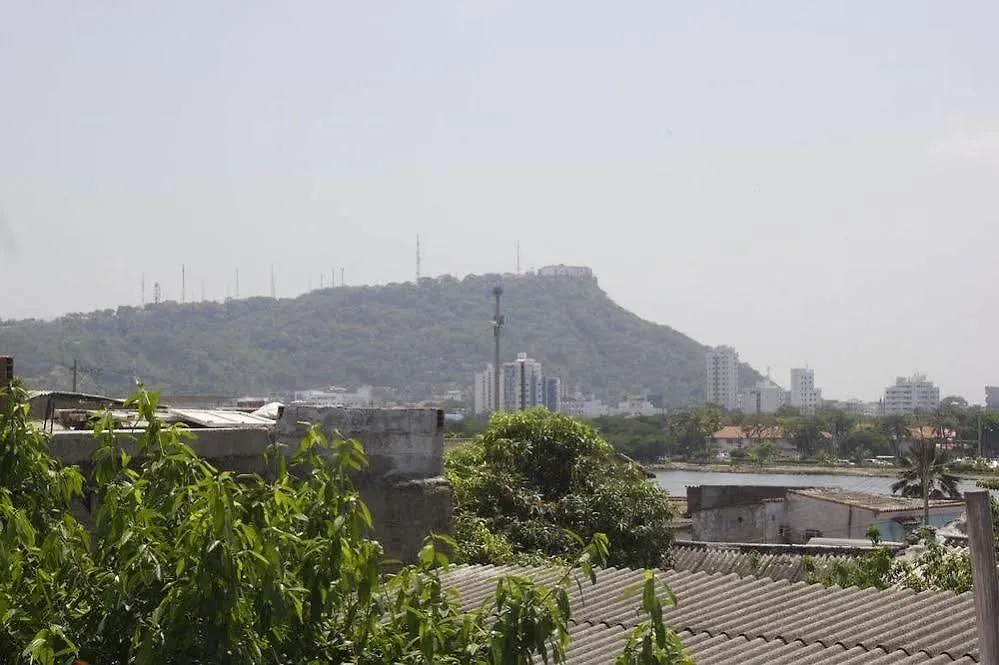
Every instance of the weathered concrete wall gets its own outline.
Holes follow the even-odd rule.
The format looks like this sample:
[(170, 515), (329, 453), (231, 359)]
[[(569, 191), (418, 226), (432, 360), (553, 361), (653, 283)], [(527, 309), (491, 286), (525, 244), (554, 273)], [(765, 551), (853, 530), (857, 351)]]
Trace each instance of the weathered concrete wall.
[(304, 423), (321, 423), (325, 432), (330, 435), (336, 433), (345, 438), (356, 438), (363, 444), (371, 465), (367, 474), (378, 477), (409, 478), (429, 478), (441, 475), (443, 471), (443, 412), (435, 409), (401, 408), (395, 409), (381, 408), (320, 407), (304, 405), (289, 405), (277, 425), (277, 439), (283, 442), (296, 442), (305, 434), (307, 427)]
[[(362, 443), (372, 464), (354, 479), (362, 498), (371, 510), (375, 526), (374, 534), (391, 557), (409, 561), (417, 554), (425, 536), (432, 532), (450, 533), (453, 508), (450, 488), (443, 478), (443, 420), (441, 412), (435, 409), (388, 409), (307, 407), (297, 406), (287, 407), (276, 429), (252, 428), (208, 428), (191, 430), (197, 437), (188, 442), (200, 456), (210, 460), (221, 469), (265, 475), (267, 471), (263, 456), (268, 446), (276, 440), (294, 446), (307, 429), (306, 423), (321, 422), (327, 434), (357, 439)], [(87, 472), (97, 443), (91, 431), (55, 431), (50, 440), (50, 452), (66, 463), (79, 465)], [(131, 453), (135, 452), (134, 441), (139, 432), (121, 431), (116, 434), (120, 446)]]
[(687, 491), (688, 510), (692, 516), (696, 511), (718, 508), (757, 504), (761, 503), (764, 499), (783, 498), (790, 486), (714, 485), (688, 486)]
[(864, 539), (868, 526), (875, 521), (875, 511), (840, 502), (828, 501), (789, 492), (786, 501), (787, 523), (790, 527), (790, 541), (796, 543), (804, 543), (811, 534), (806, 534), (808, 530), (818, 531), (822, 537)]
[(763, 542), (766, 534), (767, 515), (762, 502), (754, 504), (724, 507), (691, 512), (693, 540), (719, 542)]

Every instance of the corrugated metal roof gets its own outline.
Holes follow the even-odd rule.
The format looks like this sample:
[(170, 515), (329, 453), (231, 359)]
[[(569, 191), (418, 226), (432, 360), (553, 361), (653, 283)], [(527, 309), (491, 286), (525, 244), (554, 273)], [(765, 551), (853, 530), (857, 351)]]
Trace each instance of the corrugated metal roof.
[[(977, 661), (977, 636), (972, 595), (904, 590), (843, 589), (732, 575), (674, 570), (660, 573), (678, 597), (678, 606), (667, 611), (667, 623), (677, 631), (697, 665), (776, 665), (790, 662), (804, 665), (895, 664), (906, 665), (956, 663), (968, 665)], [(595, 587), (583, 580), (582, 592), (573, 584), (573, 640), (567, 654), (570, 665), (595, 665), (613, 662), (629, 633), (642, 618), (638, 613), (639, 597), (627, 593), (642, 582), (643, 571), (622, 569), (599, 570)], [(552, 569), (484, 566), (458, 566), (442, 574), (446, 585), (456, 588), (465, 606), (477, 606), (493, 591), (497, 575), (516, 574), (551, 582), (558, 573)]]
[[(715, 549), (700, 547), (687, 547), (677, 546), (670, 550), (672, 558), (672, 568), (679, 571), (736, 574), (742, 576), (754, 576), (794, 582), (807, 580), (807, 575), (803, 555), (745, 552), (732, 549)], [(831, 567), (838, 562), (845, 562), (857, 558), (853, 556), (819, 555), (808, 555), (816, 569), (820, 570)]]
[(192, 425), (209, 428), (230, 428), (249, 427), (253, 428), (271, 426), (275, 424), (274, 420), (250, 413), (230, 410), (208, 409), (191, 409), (169, 408), (167, 420), (177, 420)]

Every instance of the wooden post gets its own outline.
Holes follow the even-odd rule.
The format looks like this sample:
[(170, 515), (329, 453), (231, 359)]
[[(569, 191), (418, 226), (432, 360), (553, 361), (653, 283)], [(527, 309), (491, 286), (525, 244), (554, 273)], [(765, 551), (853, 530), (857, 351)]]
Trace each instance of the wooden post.
[(990, 500), (988, 491), (978, 490), (965, 492), (967, 521), (973, 580), (973, 589), (979, 640), (979, 662), (983, 665), (999, 665), (999, 575), (996, 568), (995, 535), (992, 521)]

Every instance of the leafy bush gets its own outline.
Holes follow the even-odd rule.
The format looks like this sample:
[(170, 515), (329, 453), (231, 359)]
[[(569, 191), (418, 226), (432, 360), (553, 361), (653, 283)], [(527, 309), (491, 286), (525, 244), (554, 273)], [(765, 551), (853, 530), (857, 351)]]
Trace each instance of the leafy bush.
[(493, 546), (483, 547), (481, 540), (459, 538), (459, 553), (466, 561), (507, 563), (507, 550), (497, 543), (510, 543), (514, 553), (573, 558), (583, 543), (597, 533), (606, 533), (613, 545), (609, 562), (616, 566), (657, 567), (673, 541), (669, 523), (673, 513), (666, 493), (649, 483), (639, 468), (616, 458), (610, 445), (585, 424), (571, 418), (539, 409), (534, 411), (496, 414), (485, 432), (472, 443), (447, 453), (445, 471), (454, 489), (457, 530), (459, 536), (484, 527), (491, 534)]
[[(386, 575), (380, 545), (366, 537), (372, 518), (347, 475), (367, 465), (358, 441), (329, 440), (314, 427), (288, 457), (277, 445), (269, 451), (270, 479), (221, 471), (197, 456), (186, 442), (193, 434), (181, 425), (166, 426), (158, 419), (156, 394), (141, 390), (128, 401), (148, 425), (135, 442), (135, 459), (117, 445), (110, 413), (97, 423), (93, 478), (95, 508), (92, 530), (85, 529), (71, 514), (74, 502), (83, 498), (83, 477), (77, 469), (64, 467), (47, 454), (45, 434), (29, 423), (24, 391), (18, 386), (0, 394), (0, 620), (0, 663), (70, 664), (78, 657), (92, 663), (304, 665), (319, 662), (509, 664), (564, 660), (572, 609), (568, 600), (571, 567), (549, 585), (516, 576), (499, 579), (495, 591), (480, 608), (464, 612), (445, 589), (436, 571), (448, 561), (430, 537), (415, 564)], [(647, 611), (649, 620), (633, 637), (623, 663), (681, 662), (681, 656), (649, 661), (636, 645), (650, 633), (672, 644), (677, 639), (656, 613)], [(597, 533), (576, 561), (588, 575), (606, 557), (607, 539)]]

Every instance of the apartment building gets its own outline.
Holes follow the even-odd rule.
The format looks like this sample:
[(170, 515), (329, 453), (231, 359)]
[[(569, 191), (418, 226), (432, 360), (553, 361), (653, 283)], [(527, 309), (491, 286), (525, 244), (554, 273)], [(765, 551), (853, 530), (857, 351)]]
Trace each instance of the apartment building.
[(925, 375), (917, 374), (910, 377), (897, 377), (895, 385), (885, 388), (884, 413), (891, 415), (911, 414), (920, 411), (931, 411), (938, 407), (940, 399), (939, 388), (929, 381)]
[(475, 415), (482, 415), (492, 413), (494, 409), (494, 371), (492, 363), (487, 363), (483, 371), (474, 374), (473, 387), (473, 407)]
[(790, 373), (790, 405), (801, 410), (803, 413), (814, 414), (822, 404), (821, 390), (815, 389), (814, 371), (809, 368), (791, 368)]
[(734, 410), (739, 408), (739, 356), (734, 348), (727, 346), (718, 346), (710, 349), (706, 352), (706, 402), (710, 404), (716, 404), (727, 410)]
[(502, 409), (507, 410), (524, 410), (545, 405), (545, 389), (541, 363), (524, 353), (518, 353), (517, 359), (512, 362), (504, 363), (502, 374)]

